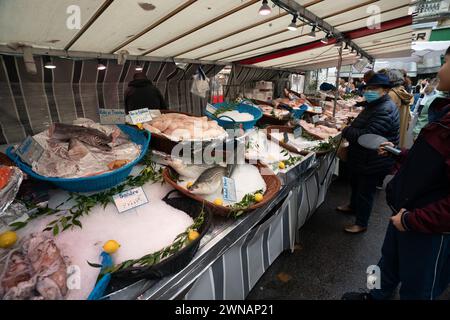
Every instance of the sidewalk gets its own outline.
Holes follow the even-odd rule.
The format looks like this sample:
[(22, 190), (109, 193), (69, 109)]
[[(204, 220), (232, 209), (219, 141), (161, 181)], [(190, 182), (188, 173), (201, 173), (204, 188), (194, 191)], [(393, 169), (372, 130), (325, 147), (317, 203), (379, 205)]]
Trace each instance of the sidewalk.
[[(366, 288), (366, 270), (369, 265), (376, 264), (380, 257), (382, 244), (391, 213), (385, 202), (385, 191), (378, 191), (368, 230), (365, 234), (353, 235), (346, 234), (342, 229), (346, 224), (354, 222), (352, 216), (339, 213), (334, 209), (339, 205), (345, 203), (350, 193), (350, 187), (345, 181), (339, 180), (333, 183), (324, 203), (301, 230), (300, 237), (300, 244), (294, 253), (284, 252), (266, 272), (248, 296), (248, 300), (269, 299), (308, 299), (312, 300), (329, 299), (340, 299), (343, 293)], [(450, 290), (441, 298), (450, 299)]]

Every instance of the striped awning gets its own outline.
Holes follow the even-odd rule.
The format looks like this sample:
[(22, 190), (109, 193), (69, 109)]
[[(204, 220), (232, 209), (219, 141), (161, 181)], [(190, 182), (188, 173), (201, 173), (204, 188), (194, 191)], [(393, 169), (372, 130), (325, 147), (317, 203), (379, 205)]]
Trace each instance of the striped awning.
[[(336, 65), (337, 51), (333, 45), (320, 45), (320, 39), (326, 35), (318, 31), (316, 39), (308, 37), (311, 27), (299, 21), (297, 31), (290, 31), (286, 28), (293, 18), (288, 13), (278, 8), (273, 8), (270, 15), (262, 16), (257, 13), (261, 5), (260, 0), (111, 0), (2, 0), (0, 4), (0, 45), (20, 43), (43, 49), (104, 54), (114, 54), (124, 49), (132, 55), (154, 58), (170, 58), (220, 63), (241, 62), (267, 68), (271, 67), (283, 69), (309, 69), (318, 64), (322, 67)], [(411, 17), (408, 12), (412, 0), (297, 0), (295, 1), (342, 32), (373, 57), (380, 58), (409, 55), (411, 47)], [(357, 57), (345, 53), (344, 63), (353, 63)], [(374, 29), (366, 26), (378, 18), (381, 26)], [(252, 59), (264, 57), (253, 64)]]

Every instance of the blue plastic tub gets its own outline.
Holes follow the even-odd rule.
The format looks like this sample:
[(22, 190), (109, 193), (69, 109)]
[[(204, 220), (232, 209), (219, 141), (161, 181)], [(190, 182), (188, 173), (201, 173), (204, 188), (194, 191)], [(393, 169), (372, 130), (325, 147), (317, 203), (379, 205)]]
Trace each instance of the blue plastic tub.
[(299, 119), (300, 119), (308, 108), (309, 107), (305, 104), (304, 104), (298, 109), (293, 109), (292, 112), (294, 118)]
[(103, 174), (95, 176), (80, 178), (67, 178), (45, 177), (34, 172), (29, 165), (21, 161), (21, 160), (13, 151), (13, 147), (9, 147), (6, 152), (9, 158), (24, 172), (35, 179), (49, 182), (61, 189), (73, 192), (89, 192), (102, 190), (114, 187), (124, 181), (129, 175), (134, 166), (142, 159), (147, 152), (151, 136), (149, 131), (141, 131), (133, 127), (125, 125), (117, 125), (124, 133), (128, 135), (131, 141), (141, 146), (141, 152), (138, 158), (124, 166), (116, 170)]
[[(249, 121), (239, 122), (235, 121), (228, 117), (219, 115), (219, 117), (214, 116), (213, 114), (205, 110), (205, 115), (211, 119), (217, 121), (219, 125), (225, 129), (233, 129), (238, 128), (242, 125), (243, 130), (248, 130), (253, 128), (258, 120), (262, 117), (262, 113), (260, 109), (254, 106), (242, 103), (238, 105), (233, 109), (243, 113), (249, 113), (253, 115), (254, 119)], [(220, 103), (213, 106), (219, 109), (228, 105), (227, 103)]]

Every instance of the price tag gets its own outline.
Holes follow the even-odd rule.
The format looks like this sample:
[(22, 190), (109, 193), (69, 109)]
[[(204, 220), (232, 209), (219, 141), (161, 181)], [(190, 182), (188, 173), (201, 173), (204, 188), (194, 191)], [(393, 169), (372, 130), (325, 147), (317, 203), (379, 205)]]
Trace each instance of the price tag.
[(116, 124), (124, 124), (126, 115), (125, 116), (125, 111), (121, 109), (99, 109), (100, 123), (105, 125)]
[(302, 128), (301, 126), (297, 126), (294, 130), (293, 135), (294, 133), (294, 138), (297, 139), (301, 137), (302, 135)]
[(312, 117), (312, 120), (314, 124), (320, 121), (320, 119), (319, 115), (316, 115)]
[(284, 137), (283, 141), (284, 143), (288, 143), (289, 141), (289, 139), (288, 132), (284, 132), (283, 135), (283, 139)]
[(148, 203), (148, 200), (141, 186), (137, 188), (125, 191), (113, 196), (113, 199), (118, 210), (120, 214), (121, 213), (137, 207), (142, 205)]
[(209, 102), (206, 107), (206, 111), (207, 111), (212, 114), (216, 114), (215, 113), (217, 110), (218, 109), (211, 104)]
[(149, 112), (152, 118), (156, 118), (161, 116), (161, 111), (158, 109), (153, 109), (149, 110)]
[(223, 197), (225, 201), (234, 202), (238, 201), (237, 200), (236, 191), (235, 181), (232, 178), (224, 177), (223, 178)]
[(20, 158), (20, 159), (26, 163), (31, 166), (40, 159), (44, 151), (43, 147), (32, 137), (28, 136), (17, 149), (15, 152)]
[(314, 107), (314, 112), (317, 113), (322, 113), (323, 111), (322, 107)]
[(151, 116), (148, 108), (144, 108), (142, 109), (134, 110), (129, 112), (129, 114), (131, 119), (131, 123), (135, 125), (135, 124), (148, 122), (152, 120), (152, 118)]

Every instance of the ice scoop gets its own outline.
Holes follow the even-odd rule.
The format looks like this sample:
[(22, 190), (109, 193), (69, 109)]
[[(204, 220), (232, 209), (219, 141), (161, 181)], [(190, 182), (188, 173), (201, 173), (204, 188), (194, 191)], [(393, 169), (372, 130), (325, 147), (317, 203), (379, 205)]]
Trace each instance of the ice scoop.
[[(379, 149), (380, 145), (383, 143), (388, 141), (387, 139), (379, 135), (373, 134), (363, 134), (365, 135), (361, 135), (358, 139), (358, 143), (363, 147), (371, 150), (375, 150)], [(387, 151), (395, 155), (399, 155), (401, 152), (401, 150), (388, 146), (383, 146), (382, 148)]]

